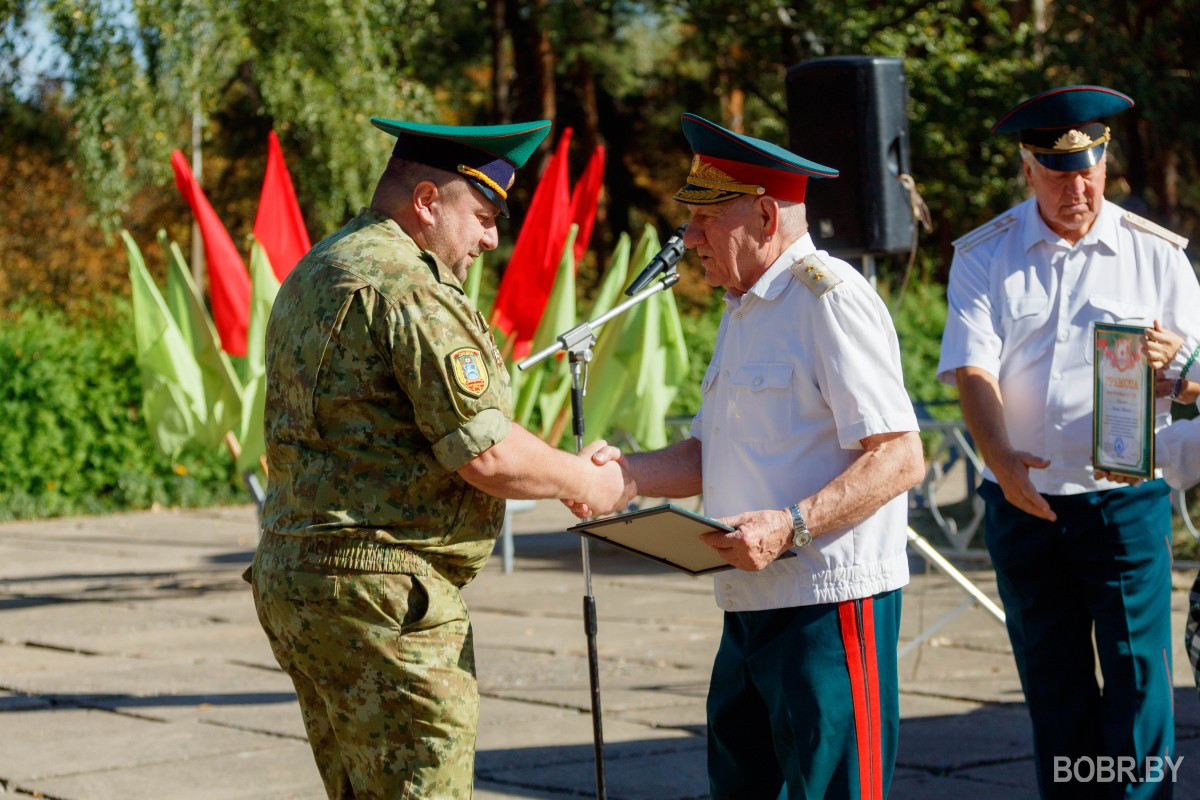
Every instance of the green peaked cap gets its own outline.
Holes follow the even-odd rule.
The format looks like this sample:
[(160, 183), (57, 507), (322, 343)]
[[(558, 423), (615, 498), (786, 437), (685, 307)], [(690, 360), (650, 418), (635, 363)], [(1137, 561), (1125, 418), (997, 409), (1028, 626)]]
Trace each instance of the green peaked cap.
[(373, 117), (370, 122), (379, 129), (398, 138), (392, 155), (463, 175), (489, 200), (498, 207), (504, 216), (508, 216), (507, 193), (515, 177), (515, 170), (524, 165), (549, 132), (552, 123), (547, 120), (491, 126), (455, 126), (399, 121)]

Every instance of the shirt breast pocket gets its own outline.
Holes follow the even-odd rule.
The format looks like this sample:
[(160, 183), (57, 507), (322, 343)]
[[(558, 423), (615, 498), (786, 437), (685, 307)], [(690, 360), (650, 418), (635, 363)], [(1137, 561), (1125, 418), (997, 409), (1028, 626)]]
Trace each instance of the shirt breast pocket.
[(1038, 324), (1045, 318), (1049, 300), (1045, 294), (1028, 294), (1006, 297), (1003, 307), (1003, 316), (1002, 325), (1006, 335), (1013, 332), (1018, 326), (1025, 326), (1031, 324)]
[(1088, 298), (1084, 311), (1086, 318), (1079, 321), (1088, 326), (1089, 330), (1085, 345), (1085, 361), (1090, 364), (1094, 362), (1094, 327), (1096, 323), (1118, 324), (1149, 328), (1153, 323), (1152, 317), (1154, 310), (1150, 304), (1134, 302), (1123, 299), (1092, 296)]
[(782, 442), (792, 435), (795, 426), (794, 411), (794, 392), (792, 386), (793, 368), (792, 364), (759, 362), (742, 365), (732, 374), (733, 402), (732, 417), (735, 424), (731, 433), (737, 439), (747, 442)]

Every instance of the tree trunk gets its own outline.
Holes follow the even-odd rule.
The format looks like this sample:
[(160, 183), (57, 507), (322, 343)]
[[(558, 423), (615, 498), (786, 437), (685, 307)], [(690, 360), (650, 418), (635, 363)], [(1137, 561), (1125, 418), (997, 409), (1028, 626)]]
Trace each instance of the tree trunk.
[(509, 88), (510, 70), (509, 44), (506, 40), (507, 27), (505, 21), (506, 0), (488, 0), (492, 40), (492, 121), (498, 125), (512, 122), (512, 113)]
[[(511, 0), (505, 4), (506, 17), (512, 36), (516, 97), (513, 107), (513, 117), (522, 120), (545, 119), (556, 121), (555, 84), (555, 59), (548, 28), (544, 19), (547, 9), (547, 0)], [(551, 136), (543, 143), (538, 154), (531, 160), (532, 174), (542, 174), (557, 137)]]

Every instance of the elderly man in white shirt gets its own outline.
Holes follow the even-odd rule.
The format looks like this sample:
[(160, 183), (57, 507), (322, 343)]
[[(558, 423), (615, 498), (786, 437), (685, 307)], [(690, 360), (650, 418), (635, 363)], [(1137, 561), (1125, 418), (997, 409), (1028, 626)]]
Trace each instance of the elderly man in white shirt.
[[(1187, 241), (1104, 200), (1108, 128), (1097, 120), (1133, 106), (1129, 97), (1104, 87), (1074, 86), (1051, 90), (1014, 106), (992, 130), (1020, 132), (1025, 176), (1035, 196), (957, 241), (948, 289), (949, 310), (938, 377), (958, 386), (964, 418), (988, 466), (980, 492), (987, 504), (985, 531), (1007, 617), (1008, 628), (1033, 727), (1038, 784), (1042, 797), (1169, 797), (1173, 787), (1165, 759), (1174, 756), (1170, 618), (1171, 521), (1167, 486), (1159, 479), (1128, 487), (1092, 470), (1094, 323), (1135, 324), (1152, 330), (1156, 321), (1195, 339), (1200, 286), (1182, 250)], [(1096, 787), (1062, 766), (1102, 758), (1127, 766), (1109, 787)], [(1169, 400), (1158, 400), (1156, 426), (1167, 423)], [(1104, 678), (1102, 688), (1095, 679), (1097, 658)]]
[[(836, 177), (836, 172), (764, 141), (737, 134), (687, 113), (682, 126), (695, 154), (687, 184), (675, 196), (692, 214), (684, 243), (697, 251), (709, 285), (725, 288), (726, 309), (703, 383), (703, 402), (687, 440), (662, 451), (627, 456), (640, 494), (683, 498), (703, 491), (707, 511), (737, 529), (731, 534), (707, 534), (704, 539), (737, 569), (715, 574), (716, 603), (726, 611), (724, 632), (712, 673), (708, 702), (708, 767), (713, 798), (802, 798), (884, 798), (894, 767), (898, 726), (897, 645), (901, 587), (908, 583), (905, 494), (924, 474), (917, 421), (903, 384), (897, 338), (886, 308), (868, 283), (851, 266), (818, 250), (807, 231), (803, 200), (807, 179)], [(775, 560), (790, 550), (796, 557)]]

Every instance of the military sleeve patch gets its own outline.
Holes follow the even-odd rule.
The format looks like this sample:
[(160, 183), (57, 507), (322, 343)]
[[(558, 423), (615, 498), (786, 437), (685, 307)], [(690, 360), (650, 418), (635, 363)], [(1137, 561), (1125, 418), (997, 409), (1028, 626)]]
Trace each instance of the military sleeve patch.
[(454, 382), (462, 390), (473, 397), (479, 397), (486, 391), (490, 383), (490, 378), (480, 350), (474, 348), (464, 347), (453, 351), (449, 356), (452, 368)]

